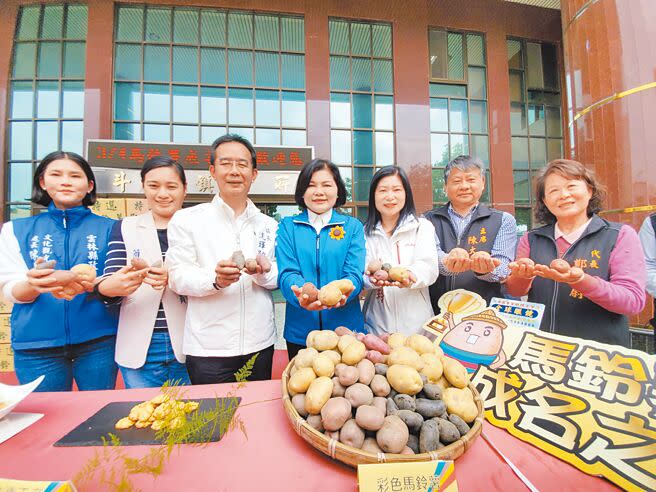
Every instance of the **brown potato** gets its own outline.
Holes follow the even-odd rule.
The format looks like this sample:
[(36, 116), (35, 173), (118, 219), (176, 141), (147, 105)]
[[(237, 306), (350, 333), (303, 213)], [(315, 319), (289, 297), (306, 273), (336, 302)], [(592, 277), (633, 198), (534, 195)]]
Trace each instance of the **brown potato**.
[(391, 389), (390, 385), (386, 377), (382, 375), (377, 374), (373, 376), (373, 377), (370, 383), (370, 386), (374, 395), (377, 397), (386, 397), (390, 394)]
[(336, 431), (341, 429), (347, 420), (351, 419), (351, 404), (345, 397), (337, 397), (333, 398), (330, 398), (321, 409), (322, 424), (325, 430), (330, 431)]
[(257, 270), (258, 264), (256, 260), (251, 258), (251, 259), (246, 259), (244, 265), (249, 274), (253, 274), (257, 273)]
[(324, 430), (322, 423), (322, 419), (320, 415), (309, 415), (306, 419), (307, 423), (312, 427), (319, 432), (323, 432)]
[(356, 367), (350, 366), (346, 366), (345, 368), (341, 368), (338, 378), (341, 385), (345, 387), (349, 387), (357, 382), (359, 378), (359, 372)]
[(386, 413), (386, 407), (387, 399), (384, 397), (379, 397), (375, 396), (373, 400), (372, 405), (380, 409), (385, 413)]
[(378, 445), (375, 438), (370, 437), (366, 437), (364, 441), (362, 447), (361, 446), (362, 451), (371, 452), (369, 453), (376, 454), (382, 452), (382, 451)]
[(143, 258), (137, 257), (133, 257), (131, 260), (131, 266), (133, 270), (141, 270), (149, 267), (148, 261), (147, 263)]
[(396, 415), (390, 415), (385, 418), (382, 427), (376, 432), (376, 440), (380, 448), (387, 453), (400, 453), (405, 447), (408, 440), (409, 433), (408, 428), (404, 422)]
[(293, 396), (291, 400), (292, 404), (300, 416), (304, 418), (308, 416), (308, 412), (305, 408), (305, 394), (298, 394)]
[(370, 274), (373, 274), (378, 271), (381, 270), (382, 266), (382, 261), (379, 259), (373, 259), (369, 261), (369, 262), (366, 269)]
[(235, 263), (240, 270), (244, 268), (245, 266), (245, 257), (242, 251), (238, 250), (233, 252), (231, 256), (231, 261)]
[(362, 405), (372, 405), (374, 396), (372, 390), (367, 386), (361, 383), (355, 383), (347, 388), (345, 392), (345, 398), (349, 400), (353, 408), (357, 408)]
[(333, 390), (331, 394), (331, 397), (343, 397), (346, 389), (339, 381), (339, 378), (335, 375), (332, 379), (333, 383)]
[(51, 275), (55, 278), (56, 282), (51, 285), (56, 286), (65, 286), (72, 282), (76, 280), (77, 276), (75, 273), (68, 270), (55, 270)]
[(379, 281), (384, 281), (388, 280), (389, 276), (388, 272), (384, 270), (381, 269), (374, 272), (373, 275), (374, 278)]
[(371, 431), (377, 431), (382, 427), (386, 413), (373, 405), (362, 405), (357, 408), (355, 419), (360, 428)]
[(319, 291), (316, 286), (310, 282), (306, 282), (301, 289), (301, 295), (308, 295), (308, 302), (315, 302), (318, 298)]
[(568, 262), (566, 260), (558, 258), (559, 259), (554, 259), (550, 264), (550, 268), (554, 269), (560, 273), (566, 273), (570, 270), (570, 266)]
[(340, 442), (346, 445), (356, 448), (360, 449), (364, 443), (365, 435), (364, 431), (359, 427), (354, 419), (349, 419), (343, 426), (340, 431)]
[[(366, 358), (357, 363), (356, 367), (359, 372), (359, 377), (358, 381), (363, 384), (368, 385), (370, 384), (375, 375), (375, 368), (373, 363)], [(380, 396), (386, 396), (385, 394)]]

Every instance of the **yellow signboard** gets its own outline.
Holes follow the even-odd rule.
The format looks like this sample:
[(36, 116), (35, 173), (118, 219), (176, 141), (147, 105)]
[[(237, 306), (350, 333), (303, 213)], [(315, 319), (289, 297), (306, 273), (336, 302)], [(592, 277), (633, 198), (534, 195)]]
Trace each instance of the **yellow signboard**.
[(90, 209), (95, 213), (107, 217), (115, 219), (121, 219), (126, 216), (125, 203), (125, 199), (121, 198), (98, 198), (95, 204)]
[[(472, 375), (472, 380), (484, 401), (485, 417), (491, 423), (592, 475), (602, 476), (626, 490), (656, 490), (656, 356), (639, 351), (527, 328), (502, 315), (494, 308), (480, 307), (478, 312), (462, 309), (467, 303), (459, 302), (455, 308), (444, 302), (446, 294), (440, 299), (442, 312), (427, 322), (424, 328), (437, 335), (445, 355), (461, 360)], [(476, 294), (461, 291), (460, 298), (474, 302)]]
[(457, 492), (458, 488), (454, 472), (454, 461), (426, 461), (424, 462), (366, 464), (358, 466), (358, 483), (360, 492), (394, 492), (399, 491), (432, 492), (442, 491)]

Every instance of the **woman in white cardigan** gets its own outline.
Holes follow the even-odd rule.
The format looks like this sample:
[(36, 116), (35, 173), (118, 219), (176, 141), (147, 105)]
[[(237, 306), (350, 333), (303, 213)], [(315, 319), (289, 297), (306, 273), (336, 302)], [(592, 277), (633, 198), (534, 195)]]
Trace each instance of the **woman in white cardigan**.
[(427, 220), (416, 216), (412, 192), (407, 176), (402, 169), (394, 166), (388, 166), (377, 170), (370, 183), (368, 216), (365, 226), (367, 265), (373, 260), (379, 260), (392, 266), (401, 266), (410, 270), (410, 279), (406, 284), (376, 280), (368, 275), (375, 272), (365, 272), (365, 286), (369, 289), (363, 308), (366, 330), (377, 335), (398, 332), (408, 335), (420, 332), (424, 323), (433, 315), (428, 288), (438, 277), (438, 260), (434, 226)]
[[(146, 161), (141, 171), (142, 184), (150, 211), (138, 216), (124, 218), (114, 226), (110, 240), (105, 265), (104, 277), (97, 286), (98, 292), (103, 295), (108, 303), (121, 302), (115, 357), (127, 388), (158, 387), (168, 381), (172, 384), (190, 384), (186, 368), (182, 345), (186, 307), (186, 299), (167, 288), (168, 272), (163, 264), (168, 247), (167, 228), (170, 219), (181, 207), (186, 194), (186, 177), (181, 165), (169, 157), (157, 156)], [(148, 267), (140, 269), (132, 264), (133, 258), (140, 258), (148, 262)]]

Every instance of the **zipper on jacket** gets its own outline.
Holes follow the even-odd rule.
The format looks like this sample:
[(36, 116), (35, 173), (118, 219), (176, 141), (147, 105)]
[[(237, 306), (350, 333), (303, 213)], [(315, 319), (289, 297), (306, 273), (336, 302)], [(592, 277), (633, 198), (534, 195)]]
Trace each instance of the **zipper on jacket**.
[[(316, 234), (316, 262), (317, 282), (318, 287), (321, 285), (320, 268), (319, 262), (320, 260), (320, 232)], [(319, 330), (323, 330), (322, 316), (322, 312), (318, 310), (319, 322)]]
[[(64, 248), (65, 263), (64, 268), (69, 270), (69, 230), (67, 224), (66, 210), (63, 210), (63, 226), (65, 231)], [(64, 324), (66, 339), (66, 345), (69, 345), (71, 342), (70, 338), (69, 315), (69, 301), (64, 301)]]

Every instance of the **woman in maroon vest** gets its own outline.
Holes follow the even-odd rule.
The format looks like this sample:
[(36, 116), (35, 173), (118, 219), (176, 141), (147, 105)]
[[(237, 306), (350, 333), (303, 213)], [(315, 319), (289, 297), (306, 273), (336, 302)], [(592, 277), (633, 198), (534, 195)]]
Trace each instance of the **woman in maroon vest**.
[(516, 297), (528, 294), (529, 301), (545, 304), (546, 308), (541, 327), (545, 331), (607, 343), (630, 346), (628, 315), (638, 314), (645, 306), (645, 261), (637, 233), (630, 226), (606, 221), (597, 215), (602, 205), (604, 191), (592, 171), (576, 161), (559, 159), (551, 162), (540, 172), (536, 180), (536, 200), (535, 217), (538, 222), (546, 224), (527, 233), (520, 239), (515, 262), (508, 264), (512, 274), (507, 279), (508, 292)]

